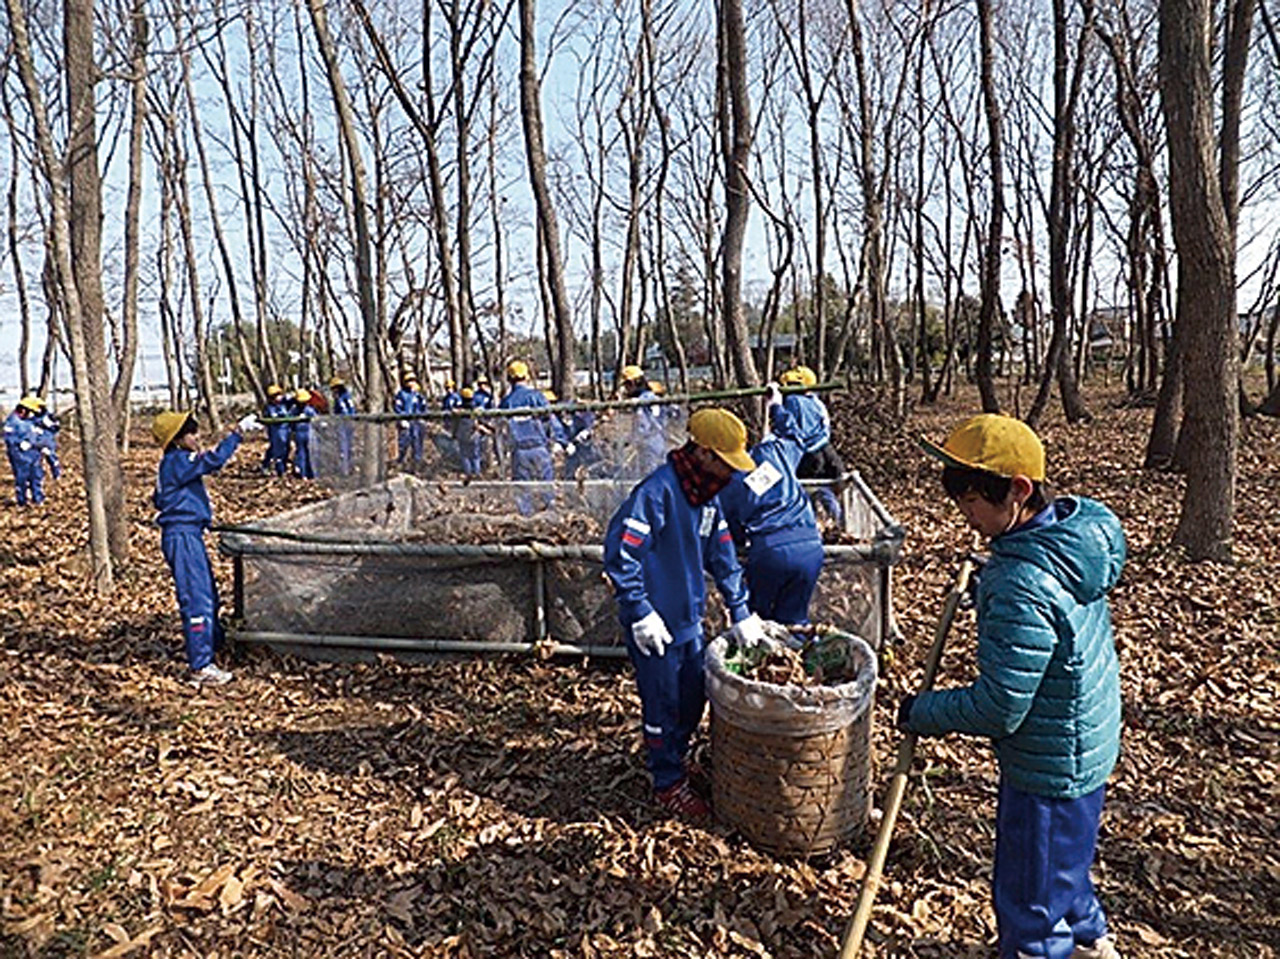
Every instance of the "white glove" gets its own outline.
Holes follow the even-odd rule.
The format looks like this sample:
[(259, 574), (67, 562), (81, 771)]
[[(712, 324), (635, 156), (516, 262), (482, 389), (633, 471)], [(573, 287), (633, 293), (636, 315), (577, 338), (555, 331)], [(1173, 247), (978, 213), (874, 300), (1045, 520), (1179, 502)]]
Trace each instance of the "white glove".
[(398, 420), (396, 425), (398, 430), (403, 431), (408, 429), (409, 425), (408, 423), (402, 420)]
[(728, 637), (743, 649), (750, 649), (767, 642), (764, 624), (759, 615), (753, 612), (735, 624), (728, 632)]
[(32, 444), (28, 440), (24, 440), (19, 443), (20, 450), (24, 451), (28, 451), (32, 448)]
[(632, 625), (632, 638), (640, 652), (646, 656), (655, 654), (659, 656), (664, 655), (665, 649), (672, 641), (672, 636), (658, 612), (653, 611)]
[(564, 451), (567, 457), (571, 457), (575, 454), (576, 450), (576, 445), (572, 442), (568, 442), (564, 447)]
[(592, 431), (589, 429), (585, 429), (581, 431), (574, 437), (574, 441), (578, 443), (583, 443), (591, 439)]
[(237, 430), (242, 433), (257, 430), (261, 428), (257, 415), (251, 412), (239, 420), (237, 424)]
[(766, 384), (766, 406), (778, 405), (782, 403), (783, 397), (779, 384), (772, 381)]

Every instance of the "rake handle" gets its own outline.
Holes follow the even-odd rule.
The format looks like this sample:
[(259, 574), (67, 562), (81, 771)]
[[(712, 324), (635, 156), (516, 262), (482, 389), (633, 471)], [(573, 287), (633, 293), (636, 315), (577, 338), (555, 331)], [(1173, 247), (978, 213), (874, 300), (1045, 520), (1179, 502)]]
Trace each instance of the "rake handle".
[[(871, 852), (856, 908), (842, 940), (838, 959), (856, 959), (869, 924), (876, 895), (880, 886), (888, 850), (908, 780), (918, 738), (917, 734), (907, 732), (899, 746), (895, 767), (886, 793), (881, 822), (875, 843)], [(925, 662), (924, 676), (919, 691), (924, 693), (933, 687), (944, 645), (960, 603), (968, 588), (968, 584), (975, 565), (972, 559), (966, 559), (960, 567), (951, 590), (946, 598), (941, 615), (935, 628), (933, 643)]]

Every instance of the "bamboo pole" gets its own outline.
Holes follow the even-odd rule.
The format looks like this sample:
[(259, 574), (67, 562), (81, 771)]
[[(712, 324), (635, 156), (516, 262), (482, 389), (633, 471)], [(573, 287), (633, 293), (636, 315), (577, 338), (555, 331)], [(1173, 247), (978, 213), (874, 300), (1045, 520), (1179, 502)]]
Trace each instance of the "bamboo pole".
[[(869, 859), (856, 908), (842, 941), (838, 959), (856, 959), (869, 923), (875, 898), (880, 885), (888, 850), (908, 780), (918, 738), (916, 733), (907, 732), (900, 744), (897, 759), (886, 795), (879, 831)], [(931, 690), (936, 677), (944, 645), (959, 604), (965, 593), (974, 567), (973, 559), (966, 559), (961, 565), (936, 627), (932, 646), (926, 658), (923, 677), (919, 692)]]
[(513, 654), (521, 654), (623, 658), (628, 654), (625, 646), (581, 645), (552, 642), (521, 642), (419, 638), (375, 637), (231, 629), (228, 633), (234, 641), (251, 644), (308, 646), (324, 648), (363, 650), (378, 652)]
[[(546, 407), (510, 409), (484, 409), (432, 410), (414, 414), (380, 413), (355, 414), (341, 417), (344, 421), (391, 422), (414, 420), (454, 420), (466, 417), (482, 419), (569, 413), (581, 411), (625, 410), (658, 406), (711, 402), (760, 396), (769, 393), (769, 386), (759, 386), (662, 396), (645, 399), (590, 400), (550, 404)], [(809, 387), (797, 386), (781, 386), (783, 396), (794, 393), (830, 392), (849, 388), (847, 381), (830, 381)], [(266, 424), (297, 422), (309, 418), (301, 416), (260, 417), (259, 422)]]

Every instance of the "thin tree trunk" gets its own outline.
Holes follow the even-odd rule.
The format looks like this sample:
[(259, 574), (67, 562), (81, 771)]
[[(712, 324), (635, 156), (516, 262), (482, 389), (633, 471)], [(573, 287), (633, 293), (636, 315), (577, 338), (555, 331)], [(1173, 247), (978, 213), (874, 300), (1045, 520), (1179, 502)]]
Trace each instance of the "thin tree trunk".
[(976, 0), (978, 10), (981, 53), (981, 86), (989, 139), (990, 187), (990, 216), (982, 265), (983, 270), (977, 340), (976, 378), (984, 412), (999, 412), (1000, 404), (992, 370), (993, 337), (999, 312), (1002, 238), (1004, 214), (1001, 112), (994, 81), (994, 45), (991, 0)]

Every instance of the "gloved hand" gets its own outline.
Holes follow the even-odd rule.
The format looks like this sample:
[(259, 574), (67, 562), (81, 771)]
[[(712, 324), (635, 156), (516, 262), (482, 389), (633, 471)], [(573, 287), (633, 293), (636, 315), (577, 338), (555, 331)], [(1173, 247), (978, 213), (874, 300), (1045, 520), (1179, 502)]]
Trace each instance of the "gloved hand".
[(576, 450), (576, 445), (572, 442), (568, 442), (564, 447), (564, 451), (567, 457), (571, 457), (575, 454)]
[(407, 430), (409, 426), (408, 422), (402, 420), (398, 420), (396, 424), (398, 430), (402, 431)]
[(238, 421), (236, 429), (241, 433), (257, 430), (261, 428), (257, 415), (251, 412)]
[(648, 656), (655, 654), (659, 656), (664, 655), (665, 649), (672, 643), (672, 637), (665, 623), (658, 612), (653, 611), (632, 625), (632, 640), (643, 655)]
[(783, 398), (780, 385), (776, 382), (772, 381), (766, 384), (766, 406), (781, 405)]
[(909, 720), (912, 709), (917, 698), (916, 694), (909, 694), (902, 699), (899, 705), (896, 721), (896, 725), (899, 730), (905, 731), (909, 731)]
[(741, 648), (746, 649), (751, 649), (768, 641), (763, 622), (759, 616), (753, 612), (732, 626), (728, 633), (729, 638)]
[(26, 440), (22, 440), (19, 444), (19, 449), (23, 451), (28, 451), (32, 448), (32, 444)]
[(592, 429), (583, 429), (574, 438), (574, 443), (584, 443), (591, 439), (592, 433)]

